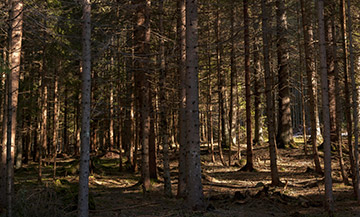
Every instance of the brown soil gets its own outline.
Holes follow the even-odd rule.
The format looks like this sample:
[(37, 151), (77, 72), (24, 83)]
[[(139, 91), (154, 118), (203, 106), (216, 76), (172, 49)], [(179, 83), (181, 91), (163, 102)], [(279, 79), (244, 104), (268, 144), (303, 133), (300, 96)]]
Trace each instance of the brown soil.
[[(217, 155), (217, 163), (210, 163), (210, 155), (204, 146), (202, 152), (203, 187), (208, 209), (202, 212), (194, 212), (185, 208), (182, 199), (166, 198), (162, 192), (162, 178), (153, 183), (151, 192), (144, 195), (138, 185), (139, 175), (126, 172), (118, 172), (115, 163), (111, 166), (111, 160), (114, 156), (103, 156), (102, 160), (109, 160), (108, 162), (95, 170), (95, 174), (90, 177), (90, 186), (96, 209), (90, 210), (90, 216), (99, 217), (122, 216), (126, 217), (137, 216), (147, 217), (184, 216), (220, 216), (262, 217), (271, 216), (327, 216), (323, 209), (324, 187), (323, 177), (313, 172), (313, 161), (311, 156), (305, 156), (302, 149), (279, 149), (278, 166), (281, 180), (285, 185), (281, 187), (269, 187), (270, 179), (270, 162), (267, 145), (254, 147), (254, 162), (256, 172), (241, 172), (239, 166), (222, 166)], [(333, 188), (335, 204), (335, 216), (360, 216), (360, 207), (356, 202), (351, 186), (346, 186), (342, 183), (338, 163), (338, 159), (333, 157)], [(36, 178), (36, 170), (28, 170), (26, 174), (20, 173), (16, 179), (17, 189), (27, 188), (25, 184)], [(176, 156), (172, 156), (171, 169), (173, 194), (176, 195), (177, 179), (177, 165)], [(48, 167), (48, 177), (45, 172), (43, 186), (50, 188), (57, 184), (52, 180), (51, 167)], [(68, 175), (60, 178), (76, 185), (77, 180), (76, 176)], [(76, 210), (69, 210), (61, 215), (70, 216), (76, 216)], [(70, 206), (67, 204), (58, 202), (59, 206)], [(76, 205), (76, 200), (72, 200), (73, 205)], [(162, 174), (160, 168), (159, 178)], [(246, 150), (244, 145), (241, 150)], [(233, 155), (235, 158), (236, 150)], [(158, 165), (162, 165), (160, 161)]]

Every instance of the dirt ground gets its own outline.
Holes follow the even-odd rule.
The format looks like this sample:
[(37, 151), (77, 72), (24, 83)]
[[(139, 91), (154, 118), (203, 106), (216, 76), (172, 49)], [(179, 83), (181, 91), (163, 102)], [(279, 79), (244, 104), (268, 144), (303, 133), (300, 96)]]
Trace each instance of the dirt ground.
[[(281, 180), (286, 186), (274, 188), (267, 185), (270, 183), (270, 163), (267, 144), (254, 148), (254, 158), (255, 172), (241, 172), (239, 166), (222, 166), (218, 156), (216, 156), (217, 163), (211, 163), (209, 154), (206, 147), (202, 147), (203, 187), (207, 205), (207, 210), (203, 212), (194, 212), (185, 208), (182, 199), (166, 198), (162, 192), (162, 171), (159, 167), (159, 180), (152, 182), (151, 192), (145, 195), (142, 193), (141, 186), (136, 185), (141, 175), (128, 172), (119, 172), (117, 155), (106, 155), (97, 161), (94, 173), (90, 177), (90, 217), (108, 217), (112, 216), (125, 217), (151, 217), (201, 216), (214, 217), (227, 217), (238, 216), (242, 217), (293, 216), (327, 216), (323, 209), (324, 187), (324, 181), (322, 176), (317, 174), (313, 171), (313, 161), (311, 156), (305, 156), (302, 149), (279, 149), (278, 166)], [(23, 168), (15, 173), (16, 202), (15, 207), (18, 216), (53, 216), (76, 216), (77, 186), (76, 167), (74, 170), (74, 159), (58, 158), (56, 180), (53, 179), (53, 164), (44, 168), (43, 182), (40, 186), (37, 182), (36, 164), (32, 164)], [(335, 204), (335, 216), (343, 217), (352, 216), (360, 216), (360, 207), (356, 202), (351, 186), (343, 185), (337, 157), (333, 157), (333, 188)], [(177, 157), (172, 154), (171, 169), (173, 194), (176, 195), (177, 179)], [(245, 144), (241, 148), (245, 154)], [(233, 158), (237, 152), (233, 150)], [(160, 161), (158, 165), (163, 165)]]

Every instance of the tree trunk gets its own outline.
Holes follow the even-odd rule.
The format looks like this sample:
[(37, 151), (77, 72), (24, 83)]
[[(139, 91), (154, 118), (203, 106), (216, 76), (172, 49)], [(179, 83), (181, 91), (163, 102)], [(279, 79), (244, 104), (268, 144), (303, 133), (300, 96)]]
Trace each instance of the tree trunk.
[(91, 108), (91, 102), (90, 104), (91, 96), (91, 5), (90, 0), (83, 0), (82, 3), (83, 14), (82, 19), (83, 23), (82, 38), (82, 100), (82, 119), (81, 142), (80, 167), (79, 178), (79, 184), (78, 207), (78, 217), (87, 217), (89, 214), (89, 207), (88, 203), (89, 189), (88, 183), (89, 179), (89, 172), (90, 150), (90, 130)]
[(358, 106), (357, 84), (356, 82), (354, 66), (354, 53), (353, 49), (352, 30), (352, 26), (351, 7), (350, 0), (347, 0), (348, 22), (349, 39), (350, 59), (350, 71), (352, 86), (352, 92), (353, 110), (354, 132), (354, 141), (355, 171), (355, 181), (354, 190), (356, 194), (358, 204), (360, 204), (360, 195), (359, 164), (358, 137), (359, 137), (358, 126), (359, 117)]
[[(223, 151), (222, 148), (226, 143), (225, 126), (224, 115), (225, 117), (224, 100), (225, 91), (224, 82), (224, 74), (222, 71), (222, 55), (223, 49), (220, 37), (221, 27), (221, 21), (219, 13), (220, 9), (217, 7), (216, 12), (215, 31), (217, 46), (216, 44), (217, 63), (218, 85), (218, 103), (219, 109), (218, 130), (218, 143), (220, 159), (222, 164), (226, 165), (223, 155)], [(218, 7), (219, 7), (219, 0), (217, 2)]]
[(23, 2), (20, 0), (11, 0), (10, 3), (11, 10), (10, 13), (10, 18), (11, 22), (10, 27), (10, 66), (11, 72), (8, 78), (8, 110), (7, 131), (6, 166), (7, 164), (6, 173), (6, 180), (7, 209), (6, 209), (8, 217), (12, 217), (12, 196), (14, 192), (13, 188), (14, 174), (14, 161), (16, 138), (17, 112), (18, 102), (19, 86), (20, 62), (21, 58), (22, 38), (23, 16)]
[(247, 149), (246, 153), (247, 159), (246, 164), (242, 169), (242, 170), (247, 171), (252, 171), (254, 170), (253, 163), (253, 159), (252, 136), (251, 113), (251, 92), (250, 88), (251, 83), (250, 72), (250, 52), (249, 29), (249, 23), (248, 0), (244, 0), (243, 4), (244, 24), (244, 38), (245, 56), (245, 60), (244, 64), (245, 70), (245, 86), (246, 108), (246, 133)]
[(203, 191), (201, 180), (200, 144), (199, 131), (199, 102), (198, 79), (198, 25), (197, 0), (187, 0), (186, 3), (186, 67), (187, 71), (186, 82), (186, 116), (188, 120), (187, 127), (188, 132), (187, 136), (188, 141), (187, 160), (187, 191), (186, 204), (194, 210), (202, 210), (205, 208)]
[(338, 140), (336, 132), (336, 107), (335, 94), (336, 96), (335, 89), (335, 63), (334, 59), (336, 54), (333, 53), (333, 36), (332, 19), (334, 19), (335, 14), (333, 13), (334, 7), (333, 1), (327, 1), (323, 3), (325, 8), (326, 8), (324, 16), (325, 28), (326, 51), (327, 55), (327, 68), (328, 76), (329, 100), (330, 122), (330, 137), (332, 146), (338, 143)]
[[(167, 111), (168, 111), (166, 92), (165, 86), (166, 82), (167, 74), (165, 62), (165, 42), (163, 38), (160, 41), (160, 79), (159, 83), (160, 91), (160, 130), (159, 128), (161, 140), (160, 138), (163, 149), (163, 159), (164, 175), (163, 173), (164, 179), (164, 192), (167, 197), (172, 197), (171, 184), (170, 170), (169, 163), (169, 157), (168, 153), (169, 149), (169, 141), (167, 116), (169, 115)], [(160, 12), (159, 19), (160, 34), (163, 35), (164, 33), (163, 12), (164, 13), (163, 6), (164, 8), (164, 1), (160, 0), (159, 11)]]
[(179, 176), (177, 193), (177, 197), (181, 198), (185, 197), (186, 188), (186, 184), (187, 170), (186, 172), (187, 164), (186, 159), (187, 151), (186, 153), (187, 147), (187, 135), (186, 137), (187, 129), (187, 119), (185, 115), (186, 99), (186, 81), (185, 83), (186, 75), (186, 0), (178, 0), (178, 27), (177, 27), (179, 43), (179, 68), (178, 68), (180, 76), (180, 85), (179, 94), (180, 98), (179, 119), (179, 127), (180, 131), (179, 134), (180, 152), (179, 161)]
[(290, 97), (290, 76), (288, 67), (289, 57), (288, 49), (287, 28), (287, 21), (285, 7), (285, 2), (281, 0), (276, 0), (276, 8), (277, 37), (276, 44), (277, 48), (278, 64), (278, 86), (279, 94), (278, 98), (279, 102), (278, 132), (277, 139), (277, 144), (279, 148), (284, 148), (294, 143), (293, 138)]
[[(212, 60), (211, 55), (211, 51), (208, 55), (208, 60), (207, 62), (208, 66), (207, 83), (208, 87), (207, 100), (207, 108), (208, 136), (208, 142), (210, 146), (211, 156), (211, 160), (214, 164), (215, 160), (214, 145), (213, 126), (212, 109), (213, 111), (212, 100), (212, 84), (211, 79), (212, 69), (211, 62)], [(208, 31), (208, 35), (206, 44), (207, 50), (211, 49), (209, 47), (211, 35), (210, 28), (211, 28), (209, 22), (207, 23)], [(232, 118), (236, 121), (236, 115)]]
[(315, 171), (318, 173), (322, 173), (322, 169), (320, 163), (317, 146), (317, 134), (318, 136), (317, 127), (317, 118), (318, 114), (317, 99), (317, 84), (315, 66), (314, 55), (313, 53), (314, 51), (313, 32), (310, 18), (311, 4), (305, 3), (304, 0), (300, 0), (301, 8), (302, 18), (304, 37), (304, 45), (306, 66), (307, 82), (308, 87), (309, 99), (311, 131), (311, 139), (313, 151), (313, 155), (315, 166)]
[(229, 118), (229, 149), (228, 156), (229, 166), (231, 166), (232, 147), (237, 145), (236, 136), (236, 107), (234, 108), (234, 103), (237, 107), (237, 102), (236, 98), (237, 92), (237, 88), (236, 79), (237, 75), (236, 56), (236, 52), (234, 36), (234, 28), (235, 10), (234, 3), (235, 2), (231, 1), (231, 16), (230, 20), (231, 24), (230, 30), (231, 38), (231, 48), (230, 59), (231, 71), (230, 92)]
[[(259, 53), (260, 49), (259, 43), (259, 39), (256, 32), (254, 33), (253, 52), (253, 62), (254, 84), (254, 134), (253, 145), (260, 145), (262, 137), (261, 132), (261, 117), (262, 113), (261, 102), (261, 94), (262, 90), (261, 83), (261, 65)], [(257, 5), (254, 5), (254, 10), (253, 27), (255, 31), (258, 31), (259, 27), (259, 23), (256, 15), (258, 14), (257, 9), (256, 10)]]
[(327, 61), (326, 44), (325, 35), (324, 12), (324, 0), (318, 0), (318, 10), (319, 28), (320, 62), (321, 81), (322, 95), (322, 102), (324, 130), (323, 134), (324, 140), (324, 160), (325, 182), (325, 208), (329, 215), (329, 216), (333, 216), (334, 207), (333, 200), (332, 186), (331, 167), (331, 151), (330, 128), (329, 100), (328, 89)]
[(272, 182), (270, 183), (274, 186), (278, 186), (281, 183), (279, 177), (277, 165), (276, 140), (275, 127), (274, 122), (275, 118), (274, 116), (275, 112), (275, 108), (273, 98), (273, 76), (271, 76), (270, 66), (269, 51), (270, 46), (269, 45), (269, 36), (270, 32), (269, 25), (269, 13), (268, 0), (262, 0), (261, 4), (262, 10), (262, 26), (263, 48), (264, 63), (265, 79), (266, 106), (268, 130), (269, 146), (270, 156), (271, 178)]
[(137, 70), (139, 84), (140, 96), (139, 102), (140, 114), (140, 141), (142, 149), (142, 160), (141, 171), (143, 192), (145, 193), (149, 191), (151, 185), (150, 181), (149, 160), (149, 149), (151, 125), (151, 115), (150, 106), (151, 102), (150, 91), (150, 84), (148, 80), (150, 71), (148, 69), (149, 60), (150, 38), (150, 19), (149, 14), (150, 0), (138, 0), (134, 3), (137, 5), (136, 12), (137, 24), (134, 35), (136, 47), (135, 48), (135, 54), (138, 60), (135, 62)]
[(345, 185), (349, 185), (350, 184), (348, 178), (345, 168), (343, 156), (342, 137), (341, 133), (342, 131), (342, 122), (343, 118), (342, 105), (342, 101), (341, 97), (342, 93), (342, 88), (340, 88), (340, 84), (339, 83), (340, 79), (339, 66), (338, 62), (339, 62), (337, 55), (338, 51), (338, 47), (336, 41), (337, 36), (336, 31), (336, 29), (334, 17), (332, 17), (331, 21), (332, 29), (333, 48), (332, 52), (334, 56), (334, 60), (335, 82), (335, 98), (336, 106), (335, 104), (336, 114), (336, 132), (335, 130), (337, 140), (336, 144), (337, 150), (338, 148), (339, 160), (339, 164), (342, 177)]
[(2, 129), (1, 154), (0, 183), (0, 206), (5, 208), (6, 206), (6, 181), (7, 183), (6, 175), (7, 161), (6, 163), (7, 147), (7, 135), (8, 109), (8, 88), (7, 88), (9, 80), (6, 77), (5, 82), (4, 89), (5, 95), (3, 99), (3, 116)]
[(344, 82), (345, 106), (345, 110), (347, 125), (348, 141), (349, 153), (349, 157), (351, 172), (351, 177), (354, 188), (354, 191), (355, 195), (357, 194), (355, 190), (356, 189), (355, 185), (356, 181), (355, 176), (356, 172), (355, 167), (354, 152), (354, 148), (352, 142), (353, 133), (352, 130), (351, 105), (350, 100), (350, 90), (348, 78), (348, 62), (347, 58), (348, 54), (347, 49), (347, 42), (346, 21), (346, 17), (345, 0), (340, 0), (341, 6), (341, 11), (340, 15), (341, 23), (341, 29), (343, 56), (342, 55), (343, 60), (344, 74)]

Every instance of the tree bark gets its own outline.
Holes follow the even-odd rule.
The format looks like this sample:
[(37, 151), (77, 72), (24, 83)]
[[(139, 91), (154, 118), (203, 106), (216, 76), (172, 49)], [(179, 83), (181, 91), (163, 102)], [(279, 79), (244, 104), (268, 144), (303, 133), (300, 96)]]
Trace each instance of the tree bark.
[(179, 176), (177, 192), (177, 198), (184, 198), (186, 191), (186, 184), (187, 170), (186, 172), (187, 164), (186, 159), (187, 151), (187, 135), (186, 137), (187, 129), (187, 119), (185, 115), (186, 101), (186, 85), (185, 81), (186, 77), (186, 0), (177, 0), (178, 8), (178, 25), (177, 29), (178, 33), (179, 54), (179, 68), (178, 68), (180, 76), (180, 85), (179, 94), (180, 98), (179, 107), (179, 142), (180, 146), (179, 165)]
[[(171, 184), (170, 170), (169, 161), (169, 157), (168, 153), (169, 149), (169, 141), (167, 116), (169, 115), (167, 111), (168, 111), (166, 92), (165, 86), (166, 82), (167, 74), (165, 62), (165, 42), (162, 37), (160, 40), (160, 82), (159, 80), (160, 94), (159, 98), (160, 100), (160, 135), (161, 139), (160, 139), (163, 149), (163, 162), (164, 172), (163, 177), (164, 175), (164, 192), (167, 197), (172, 197)], [(163, 35), (164, 33), (163, 12), (164, 14), (164, 1), (160, 0), (159, 11), (160, 12), (159, 19), (160, 34)]]
[(279, 107), (278, 127), (277, 144), (279, 148), (284, 148), (294, 143), (293, 138), (292, 124), (290, 94), (290, 76), (288, 67), (289, 57), (288, 49), (287, 28), (287, 21), (285, 7), (285, 2), (281, 0), (276, 0), (276, 17), (277, 29), (277, 40), (276, 47), (277, 45), (278, 68), (278, 83), (279, 97), (278, 95)]
[(247, 158), (246, 165), (241, 169), (244, 171), (252, 171), (254, 170), (253, 163), (253, 157), (252, 136), (251, 113), (251, 92), (250, 88), (251, 84), (250, 71), (250, 51), (249, 28), (249, 23), (248, 0), (244, 0), (243, 4), (244, 24), (244, 38), (245, 56), (245, 60), (244, 64), (245, 70), (245, 86), (246, 108), (246, 135), (247, 147), (246, 154)]
[(261, 0), (262, 14), (262, 26), (263, 48), (264, 63), (265, 79), (266, 106), (268, 130), (269, 146), (270, 156), (271, 178), (272, 182), (270, 183), (274, 186), (281, 184), (279, 177), (277, 165), (276, 140), (275, 135), (276, 137), (274, 121), (275, 119), (274, 115), (275, 113), (275, 108), (273, 98), (273, 76), (271, 76), (270, 65), (269, 36), (270, 32), (269, 25), (269, 13), (268, 0)]
[(149, 75), (150, 71), (148, 69), (149, 60), (150, 38), (150, 13), (149, 15), (150, 0), (138, 0), (134, 3), (137, 5), (136, 14), (137, 23), (134, 35), (135, 37), (135, 53), (136, 59), (135, 65), (137, 69), (138, 79), (139, 83), (140, 97), (139, 101), (140, 115), (140, 141), (142, 149), (142, 156), (141, 173), (143, 192), (145, 193), (149, 191), (151, 186), (150, 179), (149, 151), (151, 124), (151, 114), (150, 106), (151, 102), (150, 91)]
[(354, 190), (356, 194), (358, 204), (360, 204), (360, 196), (359, 163), (359, 156), (358, 145), (359, 135), (358, 123), (359, 119), (358, 104), (357, 85), (355, 77), (354, 62), (353, 40), (352, 39), (352, 26), (351, 7), (350, 0), (347, 0), (348, 23), (349, 39), (350, 62), (350, 71), (352, 86), (352, 93), (353, 109), (354, 131), (354, 148), (355, 172), (354, 177), (355, 175), (355, 181)]
[(345, 0), (340, 0), (341, 8), (340, 14), (341, 24), (341, 33), (342, 39), (341, 37), (343, 53), (342, 59), (343, 57), (344, 77), (344, 82), (345, 106), (345, 110), (347, 125), (347, 130), (348, 136), (347, 136), (349, 151), (349, 157), (351, 172), (351, 177), (354, 189), (355, 196), (357, 194), (355, 190), (356, 189), (355, 185), (356, 181), (355, 174), (356, 174), (355, 167), (354, 153), (354, 149), (352, 141), (353, 134), (352, 129), (351, 107), (350, 98), (350, 90), (348, 76), (348, 59), (347, 42), (346, 21), (346, 17)]
[(327, 67), (328, 77), (329, 99), (330, 122), (330, 133), (331, 145), (337, 144), (338, 140), (336, 132), (336, 102), (335, 97), (336, 93), (335, 86), (335, 63), (334, 59), (336, 54), (333, 53), (333, 36), (332, 19), (334, 19), (335, 14), (333, 13), (334, 9), (334, 5), (333, 1), (328, 1), (324, 2), (324, 8), (326, 8), (324, 16), (325, 28), (326, 51), (327, 55)]
[(6, 213), (8, 217), (12, 217), (12, 196), (14, 192), (13, 187), (14, 183), (14, 162), (16, 138), (17, 112), (18, 103), (19, 85), (20, 63), (21, 57), (23, 25), (23, 4), (22, 0), (11, 0), (10, 3), (11, 10), (10, 13), (10, 44), (10, 69), (11, 71), (8, 77), (8, 107), (7, 132), (6, 165), (6, 192), (7, 206)]
[[(234, 5), (234, 1), (231, 1), (231, 17), (230, 19), (231, 25), (230, 29), (231, 39), (230, 63), (231, 67), (230, 96), (229, 115), (229, 149), (228, 156), (229, 166), (231, 166), (232, 147), (237, 145), (236, 136), (236, 110), (237, 102), (236, 98), (237, 92), (237, 86), (236, 82), (237, 72), (237, 68), (236, 63), (237, 65), (236, 56), (236, 50), (234, 37), (235, 9)], [(234, 110), (234, 104), (236, 105)]]
[(187, 127), (188, 132), (187, 136), (188, 141), (187, 160), (187, 192), (186, 205), (194, 210), (203, 210), (205, 207), (203, 191), (201, 180), (200, 144), (199, 131), (199, 102), (198, 79), (198, 25), (197, 0), (187, 0), (186, 3), (186, 70), (186, 116), (188, 120)]
[(222, 43), (220, 38), (221, 34), (221, 21), (219, 13), (220, 13), (219, 4), (219, 0), (217, 2), (218, 9), (217, 7), (216, 12), (215, 31), (216, 37), (216, 41), (217, 45), (216, 46), (217, 62), (218, 88), (218, 104), (219, 108), (218, 119), (218, 145), (220, 158), (222, 165), (226, 165), (223, 154), (223, 148), (226, 143), (225, 126), (225, 120), (224, 115), (225, 117), (224, 98), (225, 93), (224, 80), (224, 74), (222, 71), (222, 54), (223, 50)]
[(318, 173), (322, 173), (322, 167), (321, 169), (317, 145), (317, 118), (318, 114), (317, 99), (317, 83), (315, 67), (314, 54), (313, 55), (314, 50), (313, 33), (312, 27), (310, 19), (311, 4), (305, 3), (304, 0), (300, 0), (301, 8), (302, 18), (304, 37), (304, 46), (306, 66), (307, 81), (309, 97), (310, 116), (311, 132), (311, 139), (313, 152), (313, 156), (315, 165), (315, 171)]
[(89, 180), (89, 172), (90, 150), (90, 130), (91, 108), (91, 42), (91, 5), (90, 0), (82, 0), (82, 7), (83, 12), (82, 21), (83, 26), (82, 35), (82, 100), (82, 111), (81, 148), (80, 161), (79, 184), (78, 207), (78, 217), (87, 217), (89, 214), (88, 195), (89, 197), (89, 188), (88, 184)]
[(322, 97), (322, 102), (324, 130), (323, 134), (324, 140), (324, 160), (325, 182), (325, 208), (329, 215), (329, 216), (333, 216), (334, 209), (332, 188), (331, 165), (331, 151), (330, 128), (329, 99), (328, 90), (327, 60), (326, 44), (325, 35), (324, 12), (324, 0), (318, 0), (318, 10), (319, 28), (320, 62), (321, 81)]

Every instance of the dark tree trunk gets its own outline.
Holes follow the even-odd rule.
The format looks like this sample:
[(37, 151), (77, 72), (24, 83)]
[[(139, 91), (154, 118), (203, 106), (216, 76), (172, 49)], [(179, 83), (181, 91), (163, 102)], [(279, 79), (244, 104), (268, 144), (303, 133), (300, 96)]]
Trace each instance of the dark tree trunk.
[(261, 4), (262, 10), (262, 29), (263, 45), (264, 43), (263, 50), (264, 61), (265, 81), (266, 103), (266, 109), (268, 130), (269, 146), (270, 156), (271, 178), (272, 182), (270, 183), (274, 186), (281, 184), (279, 177), (277, 165), (276, 140), (275, 127), (274, 122), (275, 118), (274, 116), (275, 112), (275, 108), (273, 98), (274, 91), (273, 90), (273, 76), (271, 76), (270, 66), (269, 43), (270, 43), (269, 38), (270, 33), (269, 24), (269, 13), (268, 0), (262, 0)]
[(307, 81), (309, 97), (310, 116), (311, 130), (311, 139), (313, 150), (313, 154), (315, 166), (315, 171), (322, 174), (322, 169), (321, 169), (317, 146), (317, 118), (318, 114), (317, 99), (317, 83), (315, 66), (314, 55), (314, 51), (313, 32), (310, 18), (311, 4), (305, 3), (304, 0), (301, 0), (301, 8), (302, 18), (304, 37), (304, 44), (306, 67)]
[(278, 98), (279, 104), (278, 130), (277, 139), (277, 144), (279, 148), (284, 148), (290, 145), (292, 145), (293, 141), (292, 121), (291, 114), (290, 89), (290, 76), (288, 67), (289, 57), (288, 49), (287, 28), (287, 21), (285, 7), (285, 2), (281, 0), (276, 0), (276, 8), (277, 37), (277, 41), (276, 45), (277, 49), (278, 65), (278, 89), (279, 94)]
[(180, 87), (179, 92), (180, 100), (179, 105), (180, 103), (179, 114), (179, 131), (180, 129), (179, 136), (180, 149), (179, 164), (179, 174), (177, 194), (177, 198), (184, 198), (186, 191), (186, 184), (187, 170), (186, 172), (187, 164), (186, 158), (187, 152), (187, 135), (186, 137), (187, 131), (187, 119), (185, 115), (186, 101), (186, 85), (185, 81), (186, 77), (186, 0), (178, 0), (178, 25), (177, 29), (178, 33), (179, 55), (179, 68), (178, 68), (180, 76)]
[(247, 148), (246, 153), (247, 159), (246, 164), (242, 169), (242, 170), (247, 171), (252, 171), (254, 170), (253, 163), (253, 157), (252, 136), (251, 113), (251, 92), (250, 88), (251, 84), (250, 71), (250, 50), (249, 27), (249, 17), (248, 4), (249, 6), (248, 0), (244, 0), (243, 4), (244, 24), (244, 38), (245, 56), (245, 60), (244, 64), (245, 70), (245, 86), (246, 108), (246, 134)]

